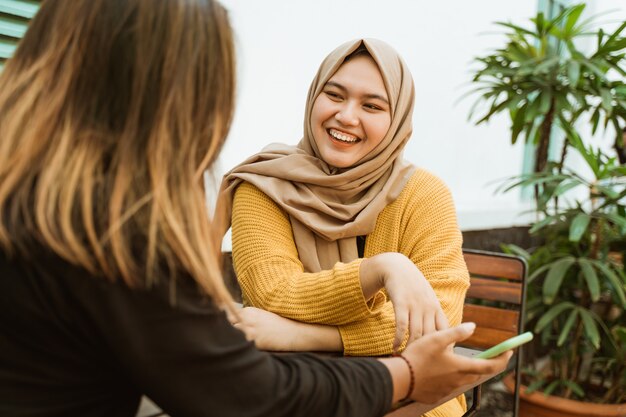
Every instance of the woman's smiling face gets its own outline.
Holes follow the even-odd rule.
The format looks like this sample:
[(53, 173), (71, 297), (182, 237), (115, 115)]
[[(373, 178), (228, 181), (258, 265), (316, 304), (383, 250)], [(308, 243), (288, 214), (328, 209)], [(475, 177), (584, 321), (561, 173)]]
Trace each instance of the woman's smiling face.
[(345, 62), (329, 80), (313, 104), (311, 115), (311, 126), (314, 139), (322, 159), (331, 166), (338, 168), (345, 168), (353, 166), (370, 152), (382, 141), (390, 127), (391, 119), (390, 105), (382, 76), (374, 60), (368, 55), (358, 55)]

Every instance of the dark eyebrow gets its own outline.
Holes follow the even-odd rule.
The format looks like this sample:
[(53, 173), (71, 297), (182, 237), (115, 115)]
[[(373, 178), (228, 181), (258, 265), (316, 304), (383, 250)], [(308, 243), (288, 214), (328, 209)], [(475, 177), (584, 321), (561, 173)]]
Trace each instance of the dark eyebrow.
[[(370, 99), (375, 99), (380, 100), (389, 105), (389, 103), (387, 99), (377, 94), (367, 94), (363, 97)], [(333, 86), (343, 91), (344, 92), (348, 90), (342, 85), (334, 81), (328, 81), (325, 86)]]

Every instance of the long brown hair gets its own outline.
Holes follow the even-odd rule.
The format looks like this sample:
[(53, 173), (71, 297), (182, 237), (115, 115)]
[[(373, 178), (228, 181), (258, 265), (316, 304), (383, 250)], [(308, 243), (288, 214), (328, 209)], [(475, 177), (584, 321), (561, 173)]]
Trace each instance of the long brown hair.
[(188, 273), (218, 301), (230, 300), (221, 278), (217, 244), (213, 240), (203, 184), (203, 174), (218, 154), (231, 123), (235, 92), (233, 38), (226, 11), (214, 0), (45, 0), (12, 58), (7, 63), (0, 77), (0, 247), (9, 253), (27, 249), (35, 240), (68, 261), (110, 279), (121, 277), (128, 286), (151, 285), (163, 271)]

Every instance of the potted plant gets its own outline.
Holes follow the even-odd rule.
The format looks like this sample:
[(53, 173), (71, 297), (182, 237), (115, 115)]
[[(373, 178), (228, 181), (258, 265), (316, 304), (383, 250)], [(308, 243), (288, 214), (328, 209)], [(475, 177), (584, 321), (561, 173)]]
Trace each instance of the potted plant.
[[(622, 129), (626, 120), (626, 86), (622, 80), (626, 76), (625, 65), (626, 38), (620, 36), (626, 25), (625, 21), (612, 33), (590, 29), (594, 19), (581, 21), (584, 5), (575, 5), (549, 20), (540, 12), (532, 20), (532, 28), (525, 28), (508, 23), (497, 23), (507, 29), (507, 45), (487, 56), (476, 59), (482, 65), (474, 76), (480, 103), (488, 102), (488, 109), (476, 123), (484, 123), (496, 114), (507, 111), (511, 118), (511, 140), (514, 144), (520, 136), (536, 145), (534, 172), (511, 179), (505, 184), (505, 190), (528, 186), (533, 187), (538, 221), (529, 229), (544, 243), (528, 250), (509, 245), (508, 250), (524, 256), (529, 264), (527, 311), (527, 327), (536, 331), (538, 342), (524, 359), (528, 371), (523, 379), (529, 386), (522, 393), (521, 410), (532, 408), (524, 399), (534, 397), (552, 409), (562, 403), (574, 413), (533, 410), (534, 415), (626, 415), (626, 276), (622, 259), (615, 251), (623, 250), (626, 239), (626, 166), (597, 148), (582, 142), (579, 126), (588, 121), (593, 134), (601, 126), (615, 129), (614, 149), (623, 150)], [(550, 160), (548, 149), (555, 129), (563, 131), (564, 139), (556, 160)], [(577, 49), (577, 39), (593, 36), (595, 48), (588, 54)], [(583, 161), (587, 173), (580, 173), (569, 168), (567, 162), (574, 156)], [(545, 400), (545, 393), (563, 398)], [(592, 410), (585, 409), (583, 402), (591, 403)]]

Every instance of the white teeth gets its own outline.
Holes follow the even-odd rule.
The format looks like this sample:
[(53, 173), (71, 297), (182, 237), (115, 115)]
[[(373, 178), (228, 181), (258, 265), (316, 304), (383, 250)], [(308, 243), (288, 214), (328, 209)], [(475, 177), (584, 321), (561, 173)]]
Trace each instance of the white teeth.
[(350, 135), (345, 134), (333, 129), (330, 129), (329, 132), (330, 135), (339, 140), (350, 143), (353, 143), (359, 140), (358, 138)]

